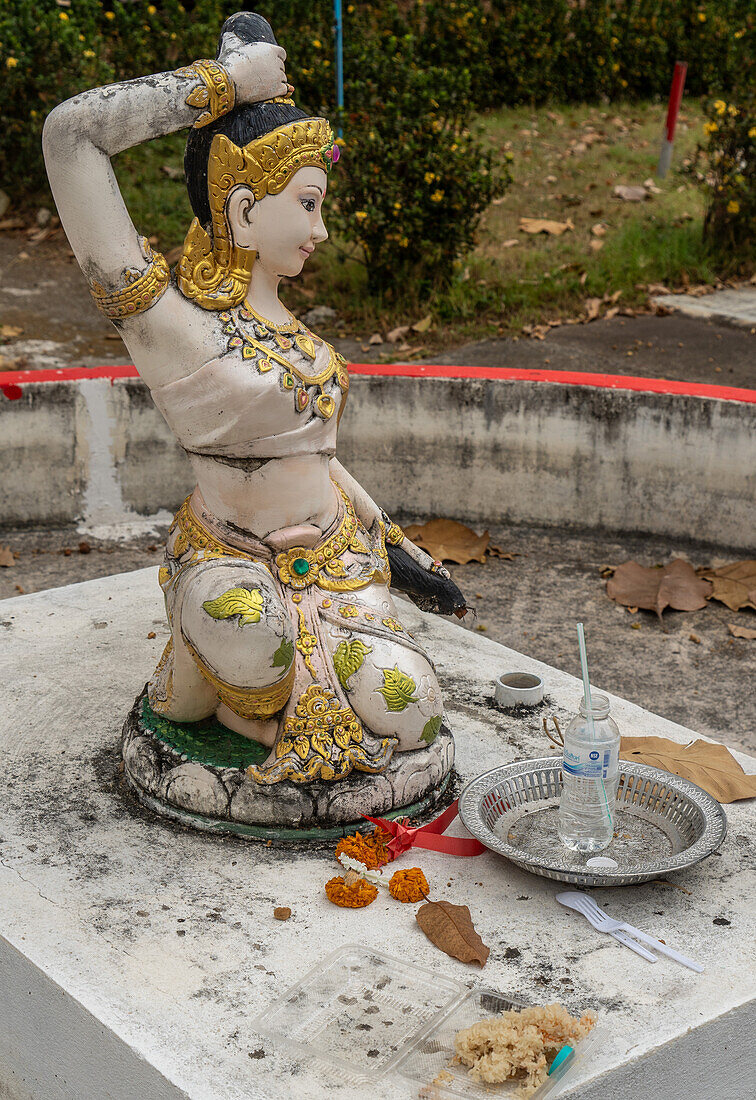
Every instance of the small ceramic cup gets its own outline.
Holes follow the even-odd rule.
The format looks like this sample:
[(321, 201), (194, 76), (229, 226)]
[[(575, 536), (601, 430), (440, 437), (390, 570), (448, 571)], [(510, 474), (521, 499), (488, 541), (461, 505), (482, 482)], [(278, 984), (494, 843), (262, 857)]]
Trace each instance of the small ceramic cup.
[(522, 672), (509, 672), (501, 675), (495, 682), (494, 699), (499, 707), (510, 707), (518, 704), (532, 706), (542, 701), (544, 693), (544, 686), (543, 681), (538, 675)]

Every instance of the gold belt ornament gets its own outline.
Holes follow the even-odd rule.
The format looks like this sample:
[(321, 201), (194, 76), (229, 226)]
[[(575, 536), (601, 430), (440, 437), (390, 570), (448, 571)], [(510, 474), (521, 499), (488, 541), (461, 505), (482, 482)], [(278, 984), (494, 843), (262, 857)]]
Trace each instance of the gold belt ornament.
[(344, 515), (338, 530), (323, 543), (314, 549), (300, 546), (292, 547), (276, 556), (275, 562), (280, 582), (287, 587), (297, 590), (305, 589), (314, 584), (327, 591), (341, 592), (358, 590), (376, 582), (387, 583), (389, 575), (384, 543), (383, 528), (381, 528), (381, 556), (386, 567), (386, 572), (372, 569), (369, 573), (350, 577), (346, 575), (346, 568), (340, 556), (347, 549), (357, 553), (370, 553), (358, 537), (359, 524), (351, 502), (341, 488), (336, 485), (344, 503)]

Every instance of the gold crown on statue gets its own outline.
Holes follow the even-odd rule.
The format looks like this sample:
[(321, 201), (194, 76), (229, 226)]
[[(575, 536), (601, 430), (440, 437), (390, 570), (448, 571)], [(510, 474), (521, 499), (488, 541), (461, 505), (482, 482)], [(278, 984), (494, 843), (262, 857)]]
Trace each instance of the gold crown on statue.
[[(208, 162), (208, 193), (211, 215), (211, 236), (195, 217), (188, 232), (177, 268), (178, 285), (184, 295), (209, 311), (226, 309), (243, 302), (248, 288), (256, 252), (234, 246), (226, 215), (226, 202), (232, 190), (239, 185), (249, 186), (257, 202), (267, 194), (275, 195), (282, 191), (296, 172), (305, 167), (318, 167), (328, 172), (339, 159), (339, 149), (328, 121), (321, 118), (305, 118), (286, 124), (240, 148), (223, 134), (216, 134), (211, 144)], [(287, 97), (279, 97), (269, 102), (293, 102)]]

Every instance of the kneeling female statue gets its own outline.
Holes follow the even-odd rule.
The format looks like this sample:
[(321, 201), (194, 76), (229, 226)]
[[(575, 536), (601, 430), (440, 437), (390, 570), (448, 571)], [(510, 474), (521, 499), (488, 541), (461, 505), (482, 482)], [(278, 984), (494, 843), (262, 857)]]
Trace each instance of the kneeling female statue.
[[(278, 297), (280, 279), (298, 275), (315, 247), (328, 238), (321, 211), (339, 150), (327, 120), (308, 116), (295, 106), (284, 70), (285, 55), (262, 17), (239, 12), (222, 29), (217, 60), (200, 60), (183, 68), (83, 93), (55, 108), (45, 123), (43, 150), (61, 221), (99, 307), (115, 324), (156, 404), (190, 459), (198, 484), (174, 518), (159, 575), (172, 636), (124, 731), (125, 770), (140, 795), (157, 808), (198, 824), (330, 826), (421, 801), (445, 782), (453, 761), (453, 740), (444, 726), (441, 694), (432, 663), (401, 621), (389, 591), (392, 574), (423, 608), (461, 612), (465, 603), (445, 569), (408, 540), (336, 459), (337, 428), (350, 386), (346, 363), (340, 355), (287, 310)], [(189, 126), (185, 160), (188, 193), (195, 216), (174, 272), (134, 229), (118, 188), (109, 157), (139, 143)]]

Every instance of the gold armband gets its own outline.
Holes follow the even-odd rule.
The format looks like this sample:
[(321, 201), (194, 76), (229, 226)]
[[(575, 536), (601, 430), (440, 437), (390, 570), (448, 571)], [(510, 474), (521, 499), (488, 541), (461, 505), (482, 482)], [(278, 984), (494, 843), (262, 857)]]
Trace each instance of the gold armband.
[(193, 123), (194, 128), (201, 128), (233, 110), (235, 99), (235, 86), (230, 76), (224, 67), (214, 60), (199, 60), (186, 67), (176, 70), (175, 75), (198, 78), (202, 84), (190, 92), (185, 101), (187, 105), (197, 108), (206, 108)]
[(140, 243), (148, 261), (147, 269), (141, 274), (127, 269), (124, 275), (125, 286), (117, 291), (108, 292), (97, 282), (90, 283), (90, 289), (97, 306), (111, 321), (138, 314), (148, 309), (157, 302), (167, 288), (170, 278), (170, 271), (164, 256), (153, 251), (146, 238), (141, 238)]

